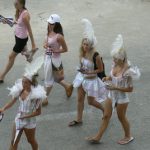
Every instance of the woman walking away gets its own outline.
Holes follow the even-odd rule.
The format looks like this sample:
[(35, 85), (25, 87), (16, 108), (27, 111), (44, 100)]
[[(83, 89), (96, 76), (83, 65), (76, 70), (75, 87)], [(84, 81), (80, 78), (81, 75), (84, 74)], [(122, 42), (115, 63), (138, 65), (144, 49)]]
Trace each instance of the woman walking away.
[[(105, 87), (105, 85), (102, 81), (98, 76), (97, 74), (103, 72), (104, 72), (103, 64), (102, 61), (101, 57), (95, 49), (96, 41), (96, 40), (91, 22), (89, 20), (85, 19), (82, 20), (85, 25), (85, 30), (81, 44), (80, 53), (80, 68), (78, 69), (79, 73), (77, 74), (73, 83), (73, 86), (78, 88), (78, 94), (77, 92), (78, 97), (77, 104), (77, 118), (71, 122), (69, 124), (70, 127), (75, 126), (81, 125), (82, 124), (82, 120), (84, 105), (85, 96), (87, 95), (87, 99), (90, 106), (91, 105), (99, 109), (103, 112), (104, 112), (104, 109), (101, 103), (102, 102), (107, 98), (107, 91)], [(96, 54), (97, 54), (95, 64), (94, 64), (93, 60), (93, 56)]]
[(132, 67), (127, 59), (127, 55), (125, 50), (123, 46), (123, 40), (122, 35), (118, 35), (113, 45), (113, 50), (112, 48), (111, 54), (113, 58), (113, 65), (109, 77), (104, 77), (103, 80), (106, 84), (109, 91), (108, 98), (105, 102), (104, 112), (104, 116), (99, 130), (97, 134), (95, 136), (87, 138), (87, 140), (93, 143), (99, 143), (99, 140), (101, 140), (103, 134), (107, 128), (108, 125), (112, 114), (113, 109), (116, 107), (118, 118), (122, 126), (124, 133), (124, 137), (118, 141), (118, 144), (124, 145), (130, 142), (134, 139), (132, 136), (130, 129), (130, 124), (127, 118), (126, 113), (128, 107), (129, 101), (129, 99), (127, 93), (128, 93), (133, 91), (133, 86), (132, 79), (139, 79), (140, 75), (140, 70), (136, 67)]
[[(60, 16), (56, 14), (52, 14), (47, 21), (48, 23), (48, 31), (45, 42), (44, 43), (44, 48), (46, 49), (45, 54), (44, 66), (45, 82), (45, 87), (47, 92), (47, 96), (49, 95), (52, 89), (54, 82), (56, 82), (58, 83), (65, 88), (66, 93), (67, 97), (70, 97), (72, 93), (73, 89), (72, 85), (64, 81), (63, 66), (62, 67), (61, 53), (64, 53), (68, 51), (68, 49), (65, 41), (62, 27), (60, 21)], [(43, 106), (49, 105), (48, 104), (48, 98), (46, 98), (43, 102)]]
[(15, 42), (16, 42), (12, 52), (10, 53), (8, 62), (4, 70), (0, 75), (0, 84), (4, 82), (4, 79), (8, 72), (10, 71), (14, 64), (16, 57), (19, 53), (23, 53), (23, 51), (25, 51), (28, 39), (28, 33), (29, 35), (31, 40), (32, 48), (32, 53), (29, 54), (31, 55), (27, 55), (27, 60), (30, 61), (32, 60), (32, 57), (36, 50), (37, 49), (35, 43), (30, 23), (30, 16), (28, 11), (25, 6), (25, 0), (15, 0), (15, 1), (14, 5), (16, 9), (16, 13), (15, 18), (16, 18), (15, 33)]

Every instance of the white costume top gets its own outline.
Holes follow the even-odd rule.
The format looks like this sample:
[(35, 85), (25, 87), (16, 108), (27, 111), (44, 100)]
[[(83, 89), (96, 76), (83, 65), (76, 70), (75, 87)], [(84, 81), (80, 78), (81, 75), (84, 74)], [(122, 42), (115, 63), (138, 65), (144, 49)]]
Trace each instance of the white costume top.
[[(129, 87), (133, 87), (133, 79), (139, 79), (140, 75), (141, 75), (139, 69), (137, 67), (133, 67), (129, 66), (129, 68), (119, 76), (118, 77), (114, 76), (112, 70), (113, 72), (113, 66), (111, 72), (110, 71), (110, 75), (112, 79), (111, 83), (112, 81), (112, 85), (113, 84), (118, 87), (126, 88)], [(114, 108), (116, 103), (121, 104), (130, 102), (129, 101), (129, 100), (127, 92), (122, 92), (118, 90), (110, 90), (108, 96), (112, 101), (113, 108)]]
[(43, 87), (39, 85), (35, 87), (33, 87), (32, 85), (30, 94), (27, 96), (25, 100), (22, 100), (20, 96), (21, 91), (23, 90), (22, 83), (22, 79), (19, 79), (12, 88), (8, 89), (10, 90), (10, 94), (13, 98), (17, 98), (19, 100), (20, 104), (18, 110), (18, 112), (15, 119), (16, 127), (16, 129), (29, 128), (35, 128), (36, 126), (36, 117), (21, 119), (17, 119), (22, 116), (31, 114), (33, 112), (37, 109), (38, 109), (42, 102), (42, 100), (46, 98), (46, 93)]
[[(121, 74), (121, 75), (117, 77), (113, 75), (112, 70), (110, 74), (110, 75), (112, 79), (112, 81), (111, 81), (113, 85), (116, 85), (114, 86), (125, 88), (134, 86), (132, 84), (132, 78), (130, 76), (126, 76), (123, 74)], [(122, 103), (120, 102), (121, 100), (122, 102), (123, 103), (128, 102), (129, 102), (128, 94), (126, 92), (122, 92), (118, 90), (110, 90), (108, 96), (112, 101), (113, 103), (113, 109), (114, 107), (117, 102), (119, 103)]]
[[(82, 86), (84, 90), (88, 96), (95, 97), (98, 102), (102, 102), (102, 101), (106, 100), (107, 96), (107, 91), (105, 87), (105, 85), (101, 80), (101, 79), (97, 77), (97, 74), (92, 74), (88, 75), (86, 74), (82, 74), (80, 71), (76, 76), (74, 82), (73, 80), (73, 85), (76, 89), (76, 87), (80, 87), (82, 84)], [(81, 59), (82, 67), (83, 68), (88, 71), (93, 71), (94, 69), (94, 63), (91, 61), (87, 59), (83, 58)], [(88, 76), (95, 76), (95, 78), (89, 79), (85, 78)]]

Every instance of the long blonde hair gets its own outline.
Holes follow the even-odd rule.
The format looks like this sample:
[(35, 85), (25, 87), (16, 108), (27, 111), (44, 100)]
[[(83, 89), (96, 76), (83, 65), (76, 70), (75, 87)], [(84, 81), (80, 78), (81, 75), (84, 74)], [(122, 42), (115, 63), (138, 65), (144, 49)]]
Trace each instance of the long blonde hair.
[(91, 44), (87, 38), (83, 38), (81, 44), (79, 52), (79, 57), (81, 62), (82, 57), (85, 57), (85, 53), (83, 49), (83, 45), (82, 47), (84, 41), (87, 41), (89, 43), (90, 49), (88, 53), (88, 55), (86, 55), (86, 58), (91, 61), (93, 62), (93, 56), (96, 50), (95, 51), (95, 47), (92, 47)]

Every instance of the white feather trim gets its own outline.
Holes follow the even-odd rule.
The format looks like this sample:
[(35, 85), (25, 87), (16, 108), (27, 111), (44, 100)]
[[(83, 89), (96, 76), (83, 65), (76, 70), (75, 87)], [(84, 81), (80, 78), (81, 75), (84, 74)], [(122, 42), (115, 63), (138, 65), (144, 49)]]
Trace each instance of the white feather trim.
[(32, 87), (31, 99), (39, 99), (44, 100), (47, 96), (46, 97), (46, 92), (43, 86), (39, 85), (35, 87)]
[(25, 71), (24, 76), (28, 78), (30, 80), (32, 80), (32, 76), (36, 74), (43, 64), (44, 62), (44, 58), (45, 57), (42, 56), (38, 57), (33, 61), (31, 63), (27, 63), (26, 68), (25, 66)]
[(130, 67), (124, 74), (124, 76), (131, 76), (133, 80), (138, 80), (140, 78), (141, 74), (140, 69), (136, 66), (132, 67)]
[[(46, 98), (47, 96), (46, 97), (46, 92), (43, 86), (39, 85), (35, 87), (32, 86), (31, 93), (31, 99), (42, 99), (42, 100)], [(10, 88), (6, 88), (10, 91), (9, 94), (9, 95), (13, 97), (13, 98), (17, 98), (20, 94), (23, 89), (22, 83), (22, 79), (18, 79), (15, 83), (15, 85)]]
[(10, 92), (9, 93), (10, 96), (12, 96), (12, 98), (17, 98), (22, 90), (23, 89), (22, 84), (22, 79), (18, 79), (15, 83), (15, 85), (10, 88), (9, 87), (7, 88)]
[(97, 42), (96, 37), (95, 38), (93, 27), (90, 21), (89, 20), (84, 18), (83, 20), (82, 18), (82, 24), (83, 22), (84, 26), (83, 38), (87, 38), (91, 43), (93, 47), (95, 47)]

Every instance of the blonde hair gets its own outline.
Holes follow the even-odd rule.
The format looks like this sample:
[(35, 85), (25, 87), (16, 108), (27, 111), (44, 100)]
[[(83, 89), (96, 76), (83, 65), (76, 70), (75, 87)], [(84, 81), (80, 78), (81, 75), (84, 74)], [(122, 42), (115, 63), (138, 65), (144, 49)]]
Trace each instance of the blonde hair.
[(87, 56), (87, 59), (93, 62), (93, 56), (95, 52), (95, 47), (92, 47), (91, 43), (90, 42), (87, 38), (83, 38), (81, 44), (79, 52), (79, 57), (81, 62), (82, 57), (85, 57), (85, 52), (83, 50), (83, 46), (82, 46), (84, 41), (87, 41), (90, 47), (90, 49)]

